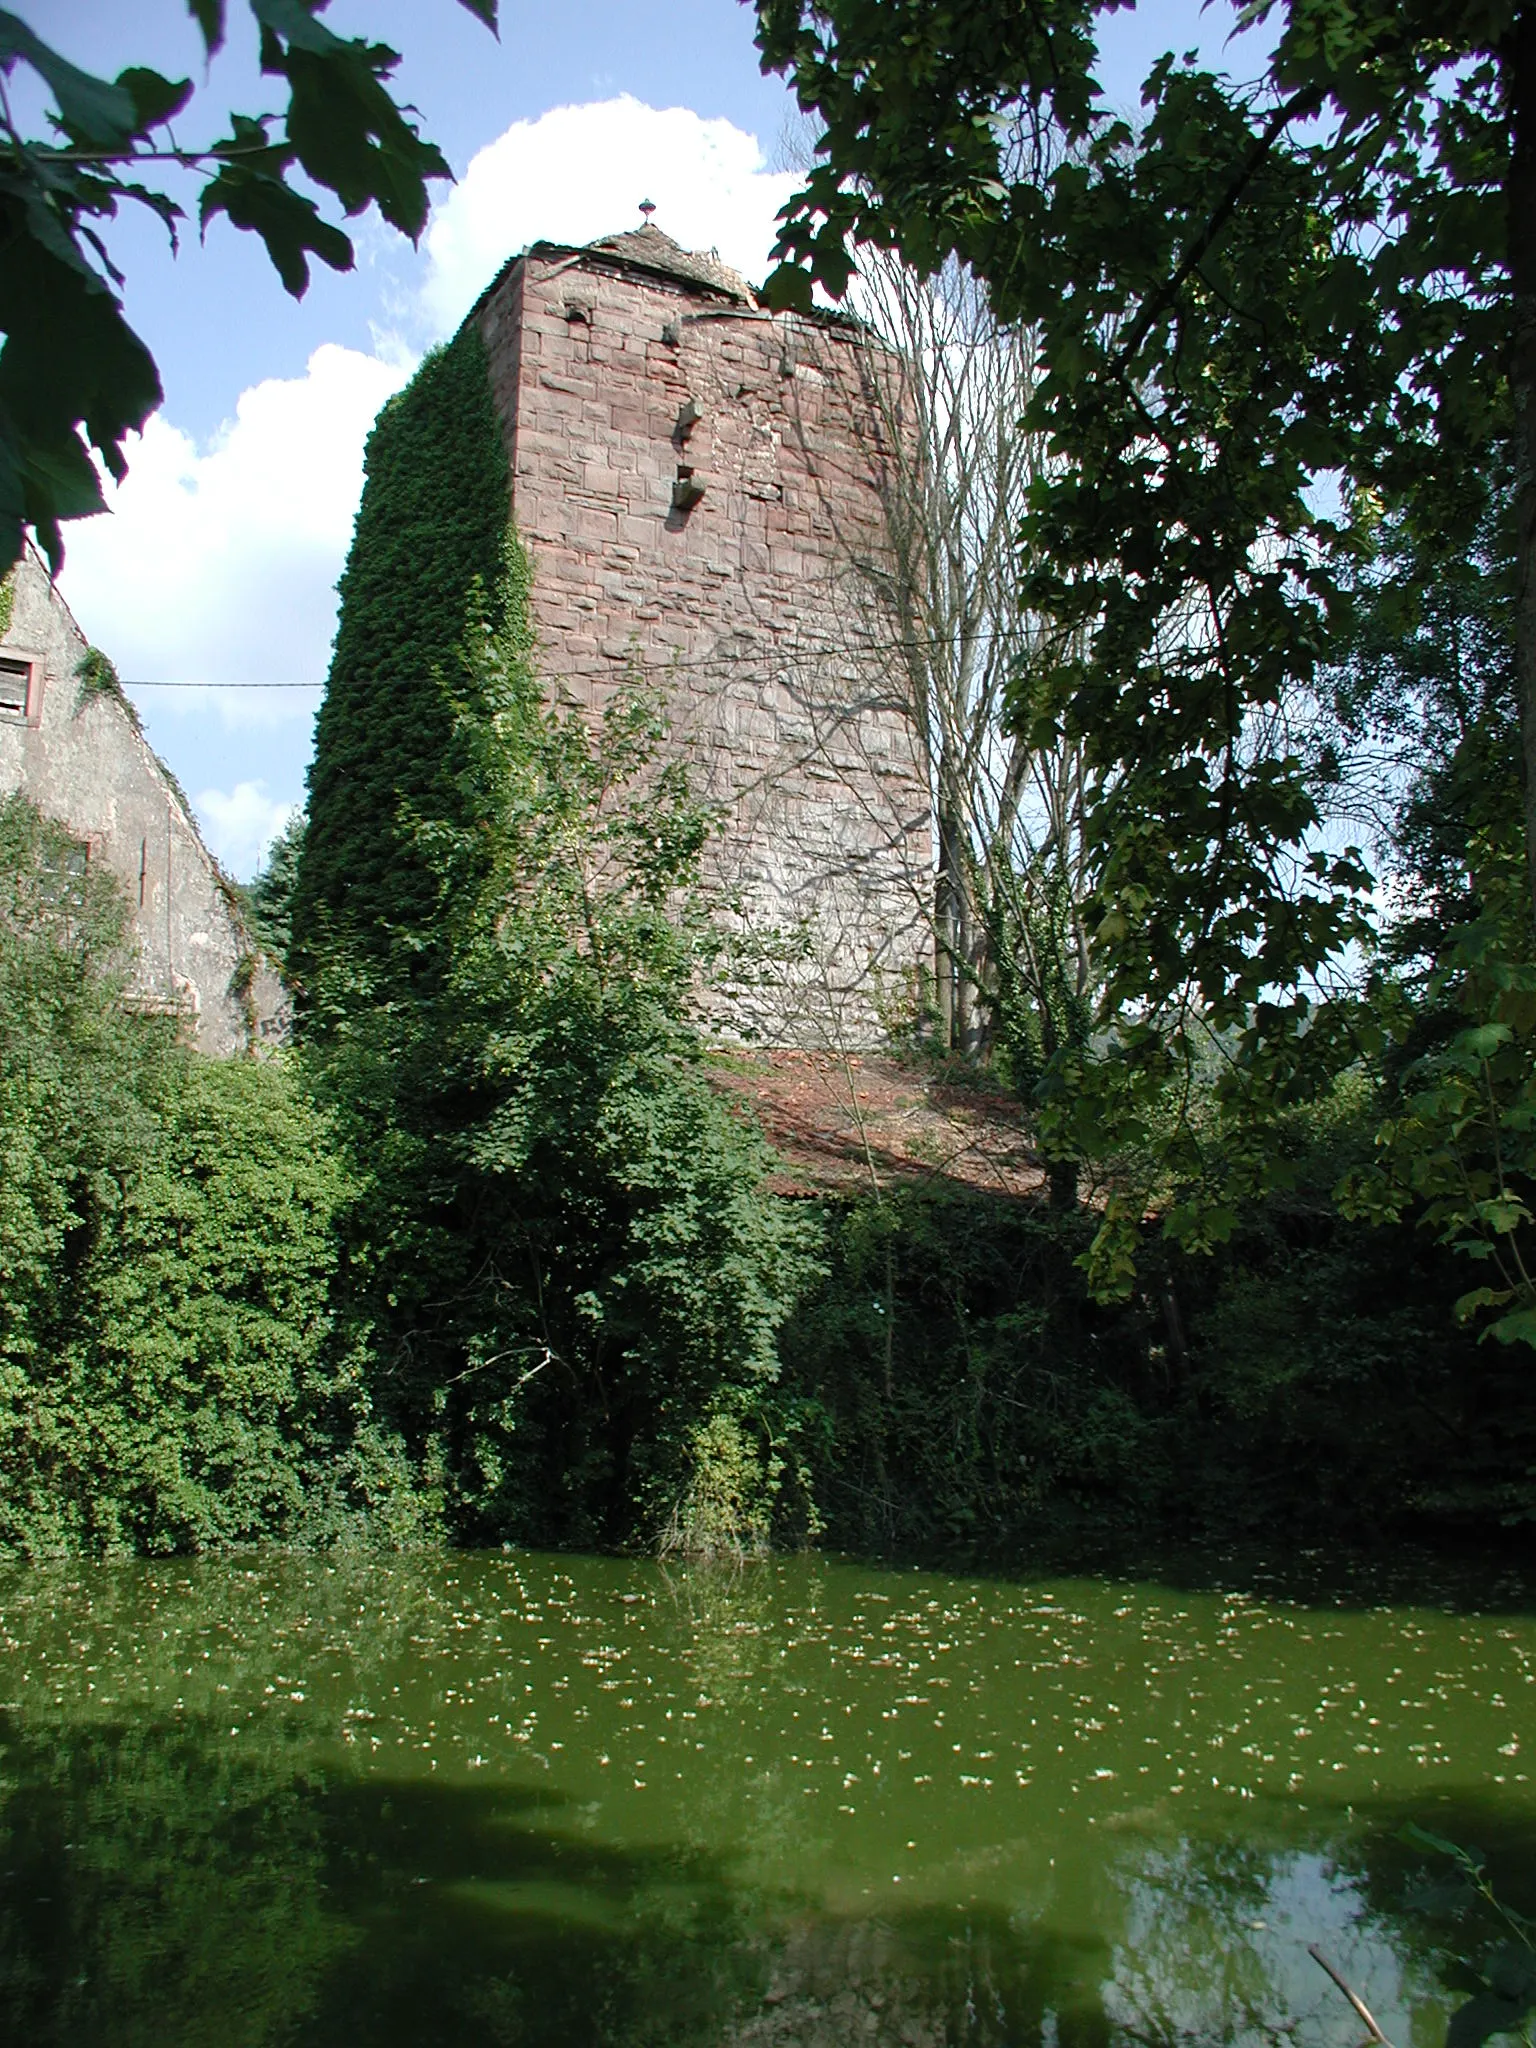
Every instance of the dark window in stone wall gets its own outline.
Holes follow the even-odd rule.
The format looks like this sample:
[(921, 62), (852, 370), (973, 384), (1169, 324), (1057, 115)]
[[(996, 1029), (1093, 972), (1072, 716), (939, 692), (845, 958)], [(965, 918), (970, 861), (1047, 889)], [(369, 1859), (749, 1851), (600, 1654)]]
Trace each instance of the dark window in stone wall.
[(29, 662), (0, 657), (0, 714), (24, 718), (28, 714), (32, 666)]

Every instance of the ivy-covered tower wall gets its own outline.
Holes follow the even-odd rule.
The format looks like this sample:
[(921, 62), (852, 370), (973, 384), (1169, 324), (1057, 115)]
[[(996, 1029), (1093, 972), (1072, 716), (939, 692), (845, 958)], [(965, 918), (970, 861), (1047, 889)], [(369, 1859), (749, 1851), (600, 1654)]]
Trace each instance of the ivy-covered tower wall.
[(292, 964), (315, 1023), (319, 964), (345, 959), (347, 987), (380, 998), (432, 975), (436, 879), (416, 824), (454, 801), (444, 777), (468, 630), (498, 624), (496, 605), (524, 601), (522, 572), (507, 581), (509, 520), (527, 554), (536, 666), (547, 689), (594, 717), (635, 677), (661, 697), (695, 791), (718, 809), (707, 874), (746, 943), (709, 994), (718, 1027), (782, 1046), (868, 1043), (914, 993), (929, 950), (929, 796), (919, 743), (891, 681), (900, 635), (878, 604), (885, 450), (861, 333), (847, 321), (770, 314), (717, 258), (692, 256), (650, 227), (578, 250), (537, 245), (497, 277), (451, 343), (434, 353), (375, 422), (310, 781), (309, 823), (294, 896)]
[(409, 386), (384, 406), (368, 439), (364, 492), (340, 589), (340, 618), (309, 776), (308, 821), (295, 889), (291, 962), (302, 996), (315, 997), (315, 967), (341, 950), (356, 987), (381, 995), (404, 974), (413, 980), (432, 970), (430, 934), (438, 895), (437, 879), (417, 840), (416, 821), (441, 808), (466, 632), (475, 606), (493, 610), (504, 598), (504, 556), (510, 511), (508, 472), (478, 333), (468, 327), (452, 343), (428, 356)]
[(482, 337), (510, 469), (512, 514), (533, 566), (532, 603), (540, 667), (549, 685), (594, 712), (636, 670), (663, 693), (699, 790), (721, 808), (712, 869), (746, 929), (785, 941), (782, 965), (721, 992), (718, 1021), (780, 1044), (867, 1041), (913, 988), (928, 953), (929, 795), (916, 735), (890, 682), (897, 628), (872, 599), (881, 547), (884, 450), (862, 335), (847, 321), (769, 313), (716, 257), (691, 255), (651, 227), (579, 249), (537, 244), (495, 279), (466, 324)]

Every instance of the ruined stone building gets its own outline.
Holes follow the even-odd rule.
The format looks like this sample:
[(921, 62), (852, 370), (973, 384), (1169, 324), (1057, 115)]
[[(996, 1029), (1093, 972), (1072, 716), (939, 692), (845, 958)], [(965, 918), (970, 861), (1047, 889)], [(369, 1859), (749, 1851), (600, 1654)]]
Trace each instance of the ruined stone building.
[(890, 681), (890, 619), (881, 617), (865, 567), (881, 546), (882, 439), (863, 332), (842, 316), (771, 313), (717, 256), (691, 254), (650, 225), (578, 248), (538, 243), (506, 265), (470, 313), (484, 340), (511, 468), (513, 517), (532, 559), (539, 658), (552, 687), (595, 713), (632, 671), (665, 691), (671, 722), (701, 790), (724, 814), (711, 859), (745, 930), (784, 941), (776, 969), (737, 981), (721, 1005), (722, 1021), (780, 1043), (868, 1040), (914, 991), (931, 948), (929, 790), (918, 738)]
[(105, 862), (113, 870), (130, 906), (138, 949), (131, 995), (140, 1006), (177, 1015), (198, 1049), (217, 1056), (250, 1050), (285, 1030), (286, 1002), (278, 977), (256, 957), (231, 896), (181, 793), (145, 740), (131, 707), (115, 688), (95, 686), (80, 671), (89, 647), (40, 559), (30, 547), (4, 586), (0, 606), (0, 798), (18, 790), (80, 840), (84, 857)]

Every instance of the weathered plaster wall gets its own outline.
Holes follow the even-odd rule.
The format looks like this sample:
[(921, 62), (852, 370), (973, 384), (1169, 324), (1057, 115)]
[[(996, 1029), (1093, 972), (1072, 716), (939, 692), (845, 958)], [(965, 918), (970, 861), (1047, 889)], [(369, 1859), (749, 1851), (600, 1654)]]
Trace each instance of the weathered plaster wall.
[[(867, 583), (850, 565), (880, 547), (880, 443), (877, 412), (865, 393), (861, 338), (841, 324), (770, 314), (742, 296), (605, 258), (598, 246), (584, 252), (530, 252), (499, 279), (477, 309), (512, 465), (514, 515), (533, 562), (535, 617), (546, 674), (594, 714), (635, 667), (667, 691), (671, 720), (705, 794), (724, 808), (726, 826), (713, 845), (714, 877), (740, 900), (743, 927), (801, 932), (810, 943), (789, 968), (731, 990), (721, 1020), (783, 1044), (874, 1038), (886, 1005), (909, 991), (928, 952), (929, 798), (915, 734), (889, 687), (889, 642), (877, 652), (871, 638), (892, 628), (870, 614)], [(673, 503), (679, 482), (703, 491), (689, 510)]]
[(43, 811), (63, 824), (115, 872), (131, 907), (140, 948), (134, 987), (141, 1002), (182, 1014), (199, 1049), (227, 1056), (286, 1034), (286, 998), (279, 979), (263, 964), (244, 996), (236, 986), (239, 968), (251, 949), (183, 801), (140, 732), (128, 706), (114, 694), (83, 691), (76, 673), (88, 646), (38, 558), (29, 551), (14, 573), (12, 617), (0, 643), (0, 659), (31, 664), (30, 699), (24, 711), (0, 705), (0, 795), (20, 789)]

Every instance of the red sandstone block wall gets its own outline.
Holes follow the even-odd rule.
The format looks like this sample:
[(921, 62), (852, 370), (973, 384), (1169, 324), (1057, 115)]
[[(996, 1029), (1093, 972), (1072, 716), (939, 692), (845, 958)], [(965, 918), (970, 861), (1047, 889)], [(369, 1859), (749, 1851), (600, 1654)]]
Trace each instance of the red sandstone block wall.
[[(595, 713), (635, 669), (665, 693), (671, 725), (702, 789), (726, 814), (711, 854), (714, 879), (739, 897), (743, 927), (799, 933), (805, 942), (795, 965), (733, 990), (721, 1007), (721, 1023), (780, 1043), (869, 1040), (928, 957), (929, 799), (920, 747), (892, 687), (893, 622), (881, 617), (859, 565), (881, 549), (881, 443), (862, 339), (850, 328), (747, 308), (680, 280), (535, 253), (510, 268), (478, 309), (512, 466), (514, 515), (534, 565), (534, 619), (549, 682)], [(704, 488), (692, 510), (675, 510), (672, 493), (684, 469)]]

